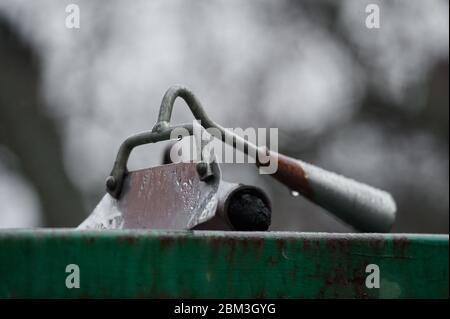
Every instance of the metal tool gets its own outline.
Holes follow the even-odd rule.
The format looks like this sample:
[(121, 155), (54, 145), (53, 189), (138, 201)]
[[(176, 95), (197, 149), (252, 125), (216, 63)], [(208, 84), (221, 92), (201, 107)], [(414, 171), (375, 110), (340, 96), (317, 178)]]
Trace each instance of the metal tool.
[[(269, 229), (271, 218), (271, 203), (266, 194), (260, 189), (254, 186), (231, 183), (222, 180), (219, 164), (213, 159), (201, 161), (197, 163), (192, 162), (172, 163), (146, 169), (129, 172), (125, 166), (131, 151), (134, 147), (143, 143), (150, 143), (160, 141), (168, 138), (167, 131), (162, 134), (155, 132), (135, 135), (125, 141), (119, 151), (112, 175), (119, 176), (120, 184), (112, 183), (112, 176), (107, 178), (107, 187), (109, 192), (101, 201), (94, 211), (78, 228), (83, 229), (178, 229), (263, 231)], [(205, 141), (194, 135), (198, 139), (202, 155), (209, 154), (205, 149)], [(192, 125), (185, 125), (189, 133), (193, 133)], [(121, 186), (111, 189), (111, 185)]]
[[(196, 228), (209, 229), (213, 224), (222, 229), (239, 229), (236, 225), (241, 224), (243, 230), (267, 229), (271, 217), (264, 219), (270, 209), (270, 203), (266, 195), (260, 190), (251, 186), (247, 186), (254, 202), (259, 201), (260, 209), (256, 209), (251, 216), (244, 216), (252, 209), (240, 209), (236, 222), (236, 213), (234, 217), (234, 226), (230, 221), (231, 211), (219, 212), (218, 207), (229, 209), (229, 205), (219, 205), (220, 190), (228, 187), (221, 186), (219, 165), (214, 161), (201, 161), (197, 163), (172, 164), (135, 172), (128, 172), (126, 164), (131, 151), (135, 146), (169, 139), (174, 130), (182, 128), (193, 134), (193, 126), (189, 124), (170, 126), (170, 120), (175, 100), (179, 97), (185, 101), (195, 117), (205, 129), (214, 128), (220, 132), (222, 141), (232, 146), (243, 145), (243, 151), (248, 154), (252, 152), (258, 155), (257, 166), (262, 167), (263, 163), (259, 159), (263, 155), (278, 162), (278, 169), (271, 176), (288, 187), (292, 191), (298, 193), (332, 213), (358, 230), (366, 232), (388, 232), (395, 220), (396, 206), (392, 197), (389, 193), (355, 181), (304, 162), (272, 151), (264, 147), (260, 147), (224, 128), (209, 118), (195, 95), (187, 88), (180, 86), (173, 86), (164, 94), (157, 122), (152, 130), (129, 137), (121, 145), (112, 170), (106, 181), (106, 188), (112, 201), (116, 200), (119, 213), (123, 216), (122, 227), (139, 228), (159, 228), (192, 229)], [(187, 192), (184, 199), (176, 197), (176, 183), (180, 177), (193, 185), (191, 193)], [(267, 225), (258, 228), (247, 223), (253, 220), (265, 220)], [(245, 207), (243, 195), (232, 191), (226, 194), (239, 194), (239, 203), (236, 207)], [(230, 203), (229, 197), (223, 197), (222, 203)], [(193, 209), (174, 207), (186, 204)], [(200, 198), (190, 206), (192, 198)], [(175, 203), (171, 211), (169, 202)], [(220, 219), (225, 222), (221, 223), (213, 222)], [(248, 221), (242, 224), (241, 218)], [(86, 227), (86, 221), (80, 227)], [(169, 214), (176, 213), (175, 217)]]

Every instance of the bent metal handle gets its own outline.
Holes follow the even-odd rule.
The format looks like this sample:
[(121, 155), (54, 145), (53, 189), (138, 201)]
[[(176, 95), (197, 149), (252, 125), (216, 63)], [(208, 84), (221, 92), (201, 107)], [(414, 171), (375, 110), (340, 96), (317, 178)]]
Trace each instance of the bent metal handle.
[(172, 131), (179, 128), (187, 130), (191, 135), (193, 130), (192, 125), (187, 124), (172, 127), (161, 131), (155, 132), (150, 131), (136, 134), (129, 137), (121, 144), (114, 163), (112, 171), (106, 180), (106, 190), (113, 198), (119, 198), (121, 192), (124, 179), (128, 172), (127, 167), (127, 162), (131, 152), (136, 146), (153, 143), (170, 139)]
[(278, 167), (276, 172), (271, 175), (277, 180), (288, 187), (294, 192), (298, 192), (308, 199), (331, 212), (339, 218), (361, 231), (368, 232), (388, 232), (395, 220), (396, 210), (396, 205), (391, 195), (384, 191), (372, 187), (318, 167), (269, 150), (269, 156), (278, 161)]

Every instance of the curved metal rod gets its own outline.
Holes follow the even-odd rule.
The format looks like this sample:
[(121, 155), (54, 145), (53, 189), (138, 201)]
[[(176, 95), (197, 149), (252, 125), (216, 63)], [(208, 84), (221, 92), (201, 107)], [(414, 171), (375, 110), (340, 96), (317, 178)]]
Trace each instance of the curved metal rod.
[(187, 87), (176, 85), (169, 88), (166, 92), (162, 100), (159, 113), (158, 120), (153, 128), (153, 132), (158, 132), (166, 130), (170, 126), (170, 122), (175, 100), (179, 97), (184, 100), (194, 116), (195, 119), (200, 121), (200, 123), (205, 129), (214, 128), (220, 131), (221, 135), (222, 141), (230, 145), (235, 148), (238, 144), (243, 145), (243, 151), (247, 154), (251, 151), (250, 153), (257, 154), (258, 151), (264, 151), (254, 144), (243, 138), (231, 132), (209, 118), (200, 102), (194, 94)]
[(113, 197), (118, 198), (122, 188), (123, 181), (127, 173), (127, 162), (131, 152), (134, 147), (145, 144), (154, 143), (170, 139), (172, 131), (182, 128), (188, 131), (191, 136), (193, 133), (193, 128), (192, 124), (185, 124), (166, 128), (165, 130), (155, 132), (149, 131), (137, 134), (129, 137), (121, 144), (112, 170), (106, 181), (107, 192)]
[(176, 85), (169, 88), (166, 92), (162, 100), (160, 108), (157, 122), (152, 131), (159, 131), (167, 129), (170, 125), (170, 121), (173, 109), (174, 103), (177, 97), (181, 97), (186, 103), (190, 109), (192, 113), (197, 120), (200, 120), (205, 128), (218, 126), (207, 116), (200, 102), (194, 94), (188, 89), (185, 87)]

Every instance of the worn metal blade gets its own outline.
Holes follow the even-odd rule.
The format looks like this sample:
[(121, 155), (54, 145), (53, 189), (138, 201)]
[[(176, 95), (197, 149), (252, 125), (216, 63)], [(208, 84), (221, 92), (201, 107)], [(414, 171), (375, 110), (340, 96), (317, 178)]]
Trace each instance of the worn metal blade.
[(80, 225), (78, 229), (190, 229), (213, 218), (216, 212), (218, 200), (217, 195), (219, 182), (218, 178), (214, 178), (209, 181), (200, 181), (196, 168), (196, 163), (176, 163), (135, 171), (128, 173), (124, 181), (122, 193), (118, 200), (106, 194), (91, 215)]

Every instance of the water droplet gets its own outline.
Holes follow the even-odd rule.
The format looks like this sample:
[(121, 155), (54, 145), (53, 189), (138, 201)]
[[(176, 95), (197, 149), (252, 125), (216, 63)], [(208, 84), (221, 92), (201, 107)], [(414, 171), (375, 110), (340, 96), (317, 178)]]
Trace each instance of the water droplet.
[(293, 197), (297, 197), (301, 194), (297, 191), (293, 190), (290, 191), (292, 192), (290, 192)]

